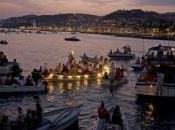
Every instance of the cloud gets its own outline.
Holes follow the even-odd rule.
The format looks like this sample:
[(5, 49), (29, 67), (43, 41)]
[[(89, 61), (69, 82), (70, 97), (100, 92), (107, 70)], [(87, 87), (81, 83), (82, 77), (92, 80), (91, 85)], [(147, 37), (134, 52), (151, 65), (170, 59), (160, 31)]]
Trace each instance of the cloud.
[(111, 12), (116, 10), (125, 8), (126, 9), (131, 9), (138, 8), (152, 10), (164, 12), (167, 11), (175, 11), (174, 7), (175, 5), (175, 0), (0, 0), (0, 18), (7, 17), (24, 15), (29, 14), (36, 14), (40, 15), (44, 14), (48, 14), (69, 13), (87, 13), (100, 15), (104, 15)]
[(175, 0), (136, 0), (141, 4), (151, 5), (158, 6), (175, 6)]

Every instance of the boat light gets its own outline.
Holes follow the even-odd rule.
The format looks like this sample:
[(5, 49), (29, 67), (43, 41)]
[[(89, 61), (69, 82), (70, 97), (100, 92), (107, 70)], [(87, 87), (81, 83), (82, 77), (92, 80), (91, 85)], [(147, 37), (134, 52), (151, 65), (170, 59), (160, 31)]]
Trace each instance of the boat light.
[(52, 74), (49, 74), (48, 79), (52, 79), (54, 75), (55, 74), (50, 73)]
[(100, 73), (96, 75), (98, 76), (96, 77), (101, 78), (102, 76), (102, 74)]
[(58, 77), (59, 79), (63, 79), (63, 75), (59, 75)]
[(70, 79), (74, 78), (72, 76), (68, 76), (69, 80)]
[(76, 78), (80, 79), (82, 77), (79, 75), (77, 75)]
[(104, 72), (107, 72), (108, 75), (110, 73), (110, 69), (109, 66), (104, 66)]
[(88, 79), (89, 75), (84, 75), (84, 78), (87, 79)]
[(151, 84), (150, 87), (151, 88), (154, 86)]

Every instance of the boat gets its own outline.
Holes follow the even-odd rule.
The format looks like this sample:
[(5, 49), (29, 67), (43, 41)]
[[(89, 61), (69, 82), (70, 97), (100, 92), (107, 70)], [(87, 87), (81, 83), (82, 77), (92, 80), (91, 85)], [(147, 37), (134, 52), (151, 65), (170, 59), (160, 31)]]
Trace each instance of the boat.
[[(122, 116), (122, 114), (120, 110), (120, 107), (116, 105), (116, 106), (111, 108), (109, 111), (110, 116), (109, 119), (106, 124), (101, 123), (99, 118), (97, 116), (97, 118), (93, 123), (92, 129), (91, 127), (89, 130), (124, 130), (124, 126)], [(102, 125), (104, 126), (101, 126)]]
[(124, 50), (123, 52), (120, 52), (118, 48), (116, 51), (112, 52), (112, 50), (108, 53), (108, 57), (109, 57), (113, 60), (130, 60), (135, 58), (135, 54), (133, 54), (132, 55), (131, 50), (129, 46), (124, 46), (124, 48), (123, 46)]
[(32, 93), (36, 93), (47, 92), (47, 86), (43, 84), (37, 84), (39, 85), (30, 86), (26, 86), (12, 85), (11, 86), (5, 85), (0, 85), (0, 93), (1, 95), (16, 94), (23, 94)]
[(75, 36), (70, 36), (72, 37), (68, 37), (63, 40), (67, 41), (80, 41), (80, 39), (79, 39)]
[(9, 43), (5, 40), (1, 40), (0, 43), (2, 45), (7, 45)]
[(168, 65), (175, 66), (175, 47), (173, 46), (162, 46), (160, 43), (160, 45), (149, 48), (147, 54), (146, 53), (147, 60), (148, 62), (149, 60), (150, 64), (157, 65)]
[[(43, 112), (43, 116), (42, 120), (37, 126), (35, 129), (36, 130), (63, 130), (74, 127), (75, 127), (75, 124), (77, 128), (78, 124), (79, 116), (81, 111), (82, 105), (77, 105), (79, 106), (75, 106), (63, 108), (57, 108), (57, 107)], [(11, 120), (10, 123), (10, 128), (16, 128), (16, 122), (15, 120)], [(27, 129), (26, 127), (28, 126), (24, 125), (25, 128), (23, 129)]]
[(124, 77), (120, 80), (115, 80), (112, 82), (108, 79), (103, 79), (102, 81), (102, 85), (109, 86), (113, 86), (117, 87), (115, 86), (120, 86), (127, 83), (128, 81), (126, 76)]
[(96, 57), (90, 57), (85, 54), (82, 56), (81, 57), (82, 61), (85, 62), (99, 63), (100, 59), (99, 58), (95, 56)]
[[(138, 101), (147, 100), (164, 103), (173, 103), (175, 100), (175, 68), (173, 67), (168, 66), (165, 66), (161, 67), (155, 68), (160, 70), (156, 71), (157, 75), (155, 78), (151, 78), (151, 80), (146, 80), (142, 73), (137, 80), (135, 88), (136, 90), (136, 94), (138, 98)], [(153, 76), (149, 76), (148, 78), (152, 77)], [(163, 71), (160, 71), (161, 70)]]
[(43, 113), (43, 120), (41, 124), (40, 124), (36, 130), (62, 130), (66, 129), (70, 127), (75, 123), (78, 122), (79, 117), (81, 110), (82, 105), (79, 105), (79, 106), (64, 108), (56, 110), (48, 111), (50, 112)]
[(140, 58), (138, 58), (135, 63), (130, 66), (133, 68), (133, 71), (138, 72), (142, 71), (144, 67), (143, 61), (140, 61)]

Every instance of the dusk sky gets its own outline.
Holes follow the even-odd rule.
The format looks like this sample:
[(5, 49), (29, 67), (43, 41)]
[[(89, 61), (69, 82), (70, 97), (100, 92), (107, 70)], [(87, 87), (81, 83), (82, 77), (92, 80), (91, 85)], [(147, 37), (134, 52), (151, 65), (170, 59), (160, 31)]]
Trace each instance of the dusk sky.
[(97, 15), (104, 15), (119, 9), (137, 9), (139, 8), (144, 10), (148, 10), (160, 12), (175, 12), (175, 0), (0, 0), (0, 18), (5, 18), (13, 16), (18, 16), (30, 14), (35, 14), (40, 15), (45, 14), (49, 14), (70, 13), (85, 13)]

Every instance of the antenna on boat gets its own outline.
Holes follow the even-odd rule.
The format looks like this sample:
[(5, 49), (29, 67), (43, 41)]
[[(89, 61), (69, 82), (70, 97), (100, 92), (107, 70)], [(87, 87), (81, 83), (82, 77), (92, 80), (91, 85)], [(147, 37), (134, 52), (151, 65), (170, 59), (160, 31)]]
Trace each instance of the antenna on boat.
[(142, 37), (142, 44), (143, 44), (142, 48), (143, 50), (142, 51), (144, 55), (145, 52), (145, 48), (144, 41), (144, 37)]

